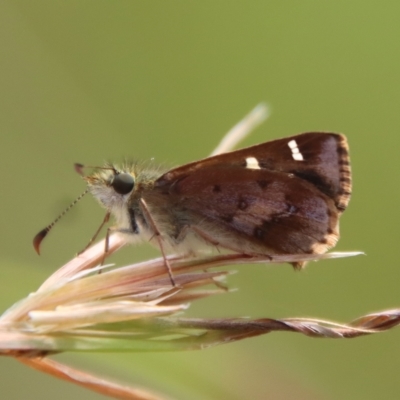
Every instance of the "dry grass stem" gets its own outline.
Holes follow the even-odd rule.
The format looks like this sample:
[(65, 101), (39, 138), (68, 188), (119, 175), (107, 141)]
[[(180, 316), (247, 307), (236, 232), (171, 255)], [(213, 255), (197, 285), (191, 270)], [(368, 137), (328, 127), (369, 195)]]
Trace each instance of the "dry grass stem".
[(93, 375), (66, 366), (48, 358), (38, 357), (33, 357), (29, 358), (25, 357), (19, 357), (18, 360), (23, 363), (35, 369), (49, 374), (60, 379), (77, 384), (91, 390), (116, 399), (127, 400), (166, 400), (166, 398), (152, 393), (147, 390), (136, 389), (121, 385), (116, 384)]
[(241, 141), (249, 134), (259, 125), (265, 121), (269, 117), (270, 111), (269, 107), (264, 103), (260, 103), (242, 120), (231, 129), (223, 138), (217, 147), (213, 151), (210, 155), (212, 156), (231, 151)]

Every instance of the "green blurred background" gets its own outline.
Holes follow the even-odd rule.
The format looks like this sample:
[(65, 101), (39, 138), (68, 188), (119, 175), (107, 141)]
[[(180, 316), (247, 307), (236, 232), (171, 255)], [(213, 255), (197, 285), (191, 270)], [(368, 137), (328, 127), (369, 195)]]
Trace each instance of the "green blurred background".
[[(237, 274), (229, 278), (229, 285), (239, 291), (193, 303), (187, 315), (203, 317), (316, 317), (345, 322), (367, 313), (400, 306), (398, 222), (400, 218), (399, 162), (400, 142), (400, 3), (396, 1), (200, 1), (55, 1), (1, 0), (0, 9), (0, 125), (2, 233), (0, 259), (0, 301), (2, 310), (37, 288), (41, 281), (85, 245), (105, 214), (89, 196), (62, 220), (43, 244), (41, 258), (34, 253), (31, 243), (33, 235), (56, 216), (86, 187), (71, 167), (74, 162), (99, 165), (105, 160), (120, 160), (127, 156), (155, 160), (174, 166), (208, 155), (224, 133), (260, 101), (266, 100), (272, 107), (272, 118), (243, 143), (248, 145), (304, 131), (327, 130), (346, 133), (350, 142), (354, 179), (354, 195), (341, 223), (342, 238), (337, 250), (364, 250), (368, 256), (311, 263), (303, 273), (294, 273), (289, 266), (241, 266)], [(398, 373), (400, 366), (399, 329), (390, 332), (352, 340), (316, 340), (293, 334), (276, 333), (202, 351), (167, 354), (69, 354), (56, 358), (125, 382), (151, 387), (178, 399), (400, 399)], [(1, 358), (0, 365), (1, 398), (14, 399), (99, 399), (103, 397), (32, 371), (11, 359)], [(144, 259), (159, 253), (145, 244), (124, 249), (115, 260), (119, 263)]]

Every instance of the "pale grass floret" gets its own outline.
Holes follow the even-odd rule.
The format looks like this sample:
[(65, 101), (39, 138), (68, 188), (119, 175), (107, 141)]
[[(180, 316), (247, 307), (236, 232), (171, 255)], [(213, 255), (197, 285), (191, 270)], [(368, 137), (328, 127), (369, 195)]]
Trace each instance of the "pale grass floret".
[[(267, 324), (246, 319), (212, 320), (186, 319), (181, 315), (193, 300), (227, 292), (223, 279), (228, 273), (223, 271), (207, 271), (208, 268), (227, 264), (292, 262), (355, 255), (360, 253), (332, 253), (321, 255), (278, 256), (273, 260), (257, 257), (251, 257), (235, 254), (225, 254), (196, 258), (181, 258), (170, 255), (169, 260), (173, 269), (176, 286), (172, 287), (163, 257), (118, 268), (107, 266), (97, 267), (104, 256), (104, 240), (67, 263), (46, 280), (38, 290), (14, 305), (0, 317), (0, 353), (18, 358), (22, 362), (35, 368), (115, 398), (126, 399), (162, 399), (152, 393), (121, 386), (55, 362), (46, 356), (53, 353), (68, 351), (166, 351), (200, 349), (276, 330), (295, 330), (296, 320), (288, 321), (286, 328), (270, 320)], [(109, 256), (125, 244), (124, 237), (114, 233), (109, 240)], [(302, 330), (306, 325), (306, 321), (301, 321)]]

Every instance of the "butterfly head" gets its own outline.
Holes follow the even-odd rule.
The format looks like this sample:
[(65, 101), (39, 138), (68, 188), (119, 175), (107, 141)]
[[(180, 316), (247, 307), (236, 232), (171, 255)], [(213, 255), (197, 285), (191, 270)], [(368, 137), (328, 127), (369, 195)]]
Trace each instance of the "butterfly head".
[(136, 179), (133, 169), (126, 166), (121, 169), (111, 164), (107, 164), (103, 167), (97, 168), (95, 172), (87, 176), (83, 176), (83, 179), (87, 182), (89, 191), (106, 209), (113, 211), (115, 207), (119, 208), (126, 203), (132, 193), (135, 189), (135, 183)]

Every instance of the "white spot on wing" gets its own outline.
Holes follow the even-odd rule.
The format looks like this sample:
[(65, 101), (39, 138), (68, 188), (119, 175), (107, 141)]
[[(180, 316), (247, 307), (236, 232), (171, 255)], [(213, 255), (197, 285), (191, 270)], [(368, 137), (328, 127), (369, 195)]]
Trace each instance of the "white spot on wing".
[(298, 148), (296, 140), (295, 141), (294, 139), (290, 141), (289, 140), (288, 145), (292, 152), (292, 156), (294, 160), (299, 161), (303, 161), (304, 159)]
[(293, 153), (293, 155), (292, 155), (294, 160), (301, 161), (303, 161), (304, 160), (302, 154), (300, 153)]
[(260, 167), (257, 159), (253, 157), (250, 157), (246, 158), (246, 168), (251, 169), (260, 169)]

